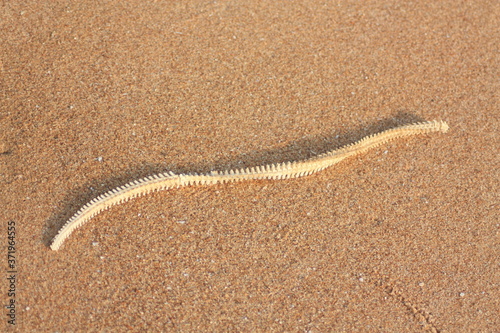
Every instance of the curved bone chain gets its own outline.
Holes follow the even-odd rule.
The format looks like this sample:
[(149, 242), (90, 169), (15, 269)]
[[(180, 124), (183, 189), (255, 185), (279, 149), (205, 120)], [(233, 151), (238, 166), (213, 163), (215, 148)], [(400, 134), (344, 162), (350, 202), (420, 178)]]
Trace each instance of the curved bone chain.
[(407, 125), (381, 132), (364, 138), (356, 142), (333, 151), (302, 161), (281, 163), (234, 170), (228, 170), (221, 172), (214, 171), (204, 175), (192, 174), (176, 174), (169, 172), (148, 177), (133, 181), (97, 197), (85, 205), (61, 228), (50, 246), (52, 250), (58, 250), (67, 237), (76, 229), (102, 211), (131, 199), (156, 191), (166, 190), (177, 187), (193, 185), (208, 185), (220, 183), (256, 179), (282, 179), (302, 177), (320, 171), (341, 161), (348, 157), (357, 155), (394, 139), (413, 135), (439, 131), (446, 132), (449, 127), (445, 121), (430, 121)]

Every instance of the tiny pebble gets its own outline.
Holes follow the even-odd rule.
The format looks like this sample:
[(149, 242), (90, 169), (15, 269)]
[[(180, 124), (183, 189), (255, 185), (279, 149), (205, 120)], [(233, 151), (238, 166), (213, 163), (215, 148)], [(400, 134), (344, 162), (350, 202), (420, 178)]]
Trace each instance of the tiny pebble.
[(0, 154), (5, 154), (9, 152), (9, 148), (7, 144), (5, 143), (0, 143)]
[(463, 293), (462, 291), (459, 295), (461, 296), (459, 297), (464, 297), (465, 295), (464, 291)]

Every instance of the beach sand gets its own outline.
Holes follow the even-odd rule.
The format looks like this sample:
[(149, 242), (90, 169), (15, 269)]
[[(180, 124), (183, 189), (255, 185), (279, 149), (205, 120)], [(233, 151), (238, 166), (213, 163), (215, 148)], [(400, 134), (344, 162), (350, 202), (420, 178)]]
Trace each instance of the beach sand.
[[(255, 1), (109, 1), (100, 3), (86, 1), (7, 1), (0, 6), (0, 202), (4, 275), (0, 286), (3, 308), (1, 328), (23, 332), (123, 331), (368, 332), (493, 332), (500, 327), (499, 151), (500, 3), (496, 1)], [(181, 188), (147, 195), (102, 212), (73, 233), (58, 252), (48, 247), (59, 229), (84, 203), (118, 186), (159, 172), (198, 173), (305, 159), (396, 126), (435, 119), (447, 121), (451, 130), (396, 140), (304, 179), (268, 180)], [(9, 240), (12, 263), (7, 262)]]

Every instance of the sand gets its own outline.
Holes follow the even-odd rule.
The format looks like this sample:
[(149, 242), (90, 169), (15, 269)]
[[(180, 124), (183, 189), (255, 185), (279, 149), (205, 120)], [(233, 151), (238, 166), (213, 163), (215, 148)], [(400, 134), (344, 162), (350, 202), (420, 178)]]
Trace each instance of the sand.
[[(6, 1), (0, 7), (0, 213), (4, 273), (0, 287), (4, 308), (0, 327), (21, 332), (123, 331), (238, 331), (345, 332), (496, 331), (500, 326), (499, 151), (500, 3), (496, 1), (246, 1), (111, 1), (104, 2), (80, 1)], [(48, 244), (67, 219), (92, 198), (135, 179), (166, 171), (179, 173), (202, 172), (305, 159), (397, 125), (436, 119), (447, 121), (451, 131), (398, 140), (307, 178), (277, 181), (255, 181), (212, 186), (182, 188), (149, 195), (106, 210), (72, 234), (59, 251), (51, 251)], [(15, 242), (10, 251), (13, 266), (8, 267), (8, 241)]]

